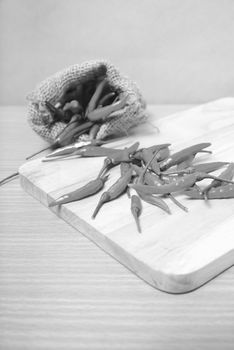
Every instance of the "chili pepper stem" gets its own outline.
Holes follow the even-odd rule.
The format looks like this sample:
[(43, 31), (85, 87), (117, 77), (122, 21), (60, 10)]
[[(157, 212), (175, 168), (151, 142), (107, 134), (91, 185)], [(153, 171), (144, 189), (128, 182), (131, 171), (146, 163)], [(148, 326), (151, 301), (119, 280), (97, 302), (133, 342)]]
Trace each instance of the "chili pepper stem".
[(212, 151), (206, 150), (200, 150), (199, 153), (207, 153), (212, 154)]
[(103, 176), (103, 174), (104, 176), (107, 170), (108, 172), (108, 168), (111, 166), (112, 162), (110, 158), (106, 158), (104, 161), (104, 163), (100, 171), (99, 172), (97, 178), (98, 176), (98, 178)]
[(207, 175), (206, 178), (209, 178), (223, 182), (230, 183), (230, 184), (234, 184), (234, 181), (230, 180), (215, 176), (211, 175)]
[(168, 197), (180, 208), (186, 212), (188, 212), (188, 208), (183, 205), (171, 194), (169, 194)]
[(53, 149), (53, 145), (51, 145), (47, 146), (46, 148), (44, 148), (37, 152), (25, 158), (27, 159), (25, 160), (29, 160), (35, 156), (41, 153), (46, 150), (50, 149), (52, 147)]
[(19, 172), (16, 172), (6, 177), (0, 181), (0, 186), (3, 185), (10, 180), (15, 177), (19, 175)]
[(152, 157), (148, 162), (145, 167), (145, 168), (142, 173), (139, 177), (138, 182), (140, 183), (144, 181), (144, 175), (145, 177), (146, 172), (148, 169), (151, 163), (154, 159), (159, 151), (158, 151), (154, 153)]

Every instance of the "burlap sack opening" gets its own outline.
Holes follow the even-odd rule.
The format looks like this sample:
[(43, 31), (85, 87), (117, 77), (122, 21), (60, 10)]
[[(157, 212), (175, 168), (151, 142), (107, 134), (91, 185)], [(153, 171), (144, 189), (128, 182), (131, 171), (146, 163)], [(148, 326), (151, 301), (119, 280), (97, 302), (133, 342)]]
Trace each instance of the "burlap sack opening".
[(58, 121), (53, 123), (52, 117), (45, 105), (45, 101), (55, 104), (64, 94), (71, 85), (75, 83), (77, 86), (85, 84), (90, 81), (97, 79), (103, 72), (103, 66), (106, 73), (107, 81), (109, 85), (115, 91), (119, 94), (127, 96), (127, 102), (124, 111), (112, 118), (102, 124), (96, 137), (100, 139), (113, 135), (117, 135), (124, 132), (125, 134), (132, 127), (137, 125), (145, 121), (147, 117), (146, 104), (136, 84), (126, 77), (122, 75), (115, 66), (104, 60), (98, 60), (85, 62), (81, 64), (76, 64), (64, 69), (49, 77), (40, 83), (33, 92), (28, 95), (29, 104), (28, 105), (28, 120), (32, 128), (36, 132), (47, 141), (53, 143), (58, 135), (66, 125), (64, 122)]

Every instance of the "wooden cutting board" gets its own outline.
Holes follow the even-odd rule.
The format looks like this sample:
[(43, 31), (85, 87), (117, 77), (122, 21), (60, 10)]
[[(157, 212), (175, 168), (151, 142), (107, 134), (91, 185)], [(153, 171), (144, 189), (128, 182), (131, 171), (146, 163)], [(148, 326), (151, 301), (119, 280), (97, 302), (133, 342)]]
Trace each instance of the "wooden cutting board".
[[(143, 212), (141, 218), (142, 235), (138, 233), (130, 209), (130, 202), (128, 197), (124, 195), (114, 201), (104, 205), (94, 221), (91, 216), (100, 197), (100, 193), (89, 198), (51, 209), (60, 217), (82, 233), (141, 278), (156, 288), (172, 293), (183, 293), (193, 290), (202, 285), (232, 265), (234, 261), (234, 199), (213, 200), (207, 203), (199, 200), (193, 200), (181, 195), (177, 197), (189, 210), (188, 214), (167, 200), (173, 214), (169, 215), (156, 207), (143, 202)], [(144, 147), (159, 143), (170, 142), (172, 152), (199, 142), (211, 142), (212, 155), (201, 153), (197, 158), (197, 162), (215, 161), (220, 160), (234, 162), (234, 98), (225, 98), (173, 115), (162, 118), (152, 115), (147, 123), (135, 129), (129, 137), (107, 146), (122, 148), (130, 145), (136, 141), (140, 141), (140, 146)], [(21, 184), (26, 191), (47, 206), (50, 201), (67, 192), (75, 189), (95, 178), (103, 163), (103, 158), (73, 158), (73, 159), (50, 162), (43, 162), (39, 159), (28, 162), (19, 169)], [(109, 187), (119, 176), (119, 168), (113, 168), (105, 189)]]

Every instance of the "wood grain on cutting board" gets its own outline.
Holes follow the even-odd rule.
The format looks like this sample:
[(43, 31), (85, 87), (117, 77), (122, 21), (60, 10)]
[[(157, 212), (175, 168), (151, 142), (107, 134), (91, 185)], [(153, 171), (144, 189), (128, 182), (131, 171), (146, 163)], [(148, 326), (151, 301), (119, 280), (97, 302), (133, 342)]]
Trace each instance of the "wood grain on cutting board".
[[(141, 217), (142, 234), (138, 233), (130, 211), (130, 202), (126, 195), (114, 201), (104, 205), (94, 221), (91, 216), (101, 193), (78, 202), (68, 204), (52, 209), (57, 215), (76, 228), (144, 280), (159, 289), (173, 293), (181, 293), (190, 291), (202, 285), (232, 265), (234, 260), (233, 250), (234, 246), (234, 199), (220, 200), (212, 200), (208, 204), (203, 201), (193, 201), (184, 196), (177, 197), (190, 209), (188, 213), (182, 211), (172, 203), (168, 201), (172, 214), (170, 215), (151, 205), (143, 203), (143, 213)], [(139, 140), (142, 147), (158, 143), (171, 142), (171, 151), (176, 151), (193, 144), (200, 142), (211, 142), (212, 155), (202, 154), (197, 157), (197, 162), (218, 161), (234, 161), (234, 98), (227, 98), (212, 102), (202, 106), (160, 119), (156, 115), (152, 115), (147, 123), (134, 130), (129, 137), (109, 145), (120, 148), (130, 145)], [(43, 162), (39, 159), (28, 162), (19, 169), (22, 187), (28, 192), (47, 206), (50, 201), (67, 192), (83, 185), (96, 176), (103, 163), (103, 158), (75, 158), (53, 162)], [(105, 189), (119, 177), (119, 168), (114, 168)]]

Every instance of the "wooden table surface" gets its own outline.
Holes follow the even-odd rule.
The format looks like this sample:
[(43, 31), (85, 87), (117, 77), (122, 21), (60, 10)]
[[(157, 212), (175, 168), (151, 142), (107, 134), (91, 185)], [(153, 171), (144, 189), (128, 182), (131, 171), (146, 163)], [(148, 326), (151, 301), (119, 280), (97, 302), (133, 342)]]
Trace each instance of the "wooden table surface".
[[(18, 179), (8, 183), (0, 188), (0, 350), (69, 349), (140, 349), (180, 350), (187, 349), (233, 349), (234, 339), (234, 267), (229, 269), (202, 287), (193, 292), (181, 295), (168, 294), (157, 290), (145, 283), (75, 230), (60, 219), (21, 189)], [(0, 179), (17, 170), (24, 161), (25, 157), (47, 144), (29, 128), (26, 119), (26, 107), (0, 107)], [(191, 107), (183, 105), (149, 106), (150, 111), (158, 118)]]

